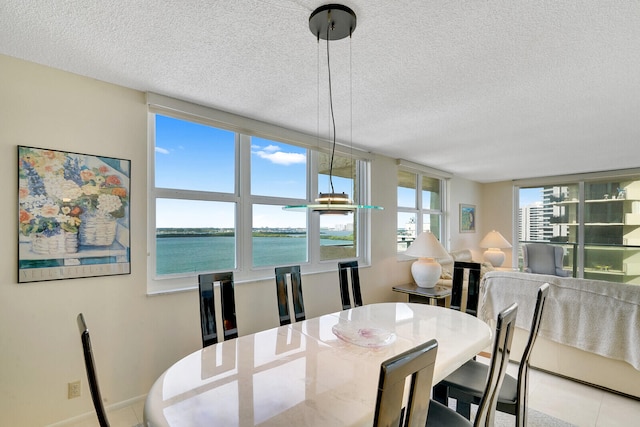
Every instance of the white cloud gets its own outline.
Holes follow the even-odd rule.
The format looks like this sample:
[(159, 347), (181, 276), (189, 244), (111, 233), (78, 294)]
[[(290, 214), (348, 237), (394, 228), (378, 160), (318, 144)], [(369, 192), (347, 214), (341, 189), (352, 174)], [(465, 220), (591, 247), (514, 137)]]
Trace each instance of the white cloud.
[(302, 164), (306, 162), (306, 155), (301, 153), (282, 152), (279, 146), (271, 144), (269, 146), (263, 147), (256, 145), (252, 145), (253, 154), (254, 154), (261, 158), (272, 162), (272, 163), (281, 165)]
[(283, 165), (300, 164), (306, 162), (306, 155), (299, 153), (288, 153), (280, 151), (273, 152), (269, 152), (265, 150), (254, 151), (254, 154), (258, 156), (263, 159), (268, 160), (275, 164)]
[(155, 150), (157, 152), (163, 154), (168, 154), (170, 153), (169, 150), (160, 147), (156, 147)]

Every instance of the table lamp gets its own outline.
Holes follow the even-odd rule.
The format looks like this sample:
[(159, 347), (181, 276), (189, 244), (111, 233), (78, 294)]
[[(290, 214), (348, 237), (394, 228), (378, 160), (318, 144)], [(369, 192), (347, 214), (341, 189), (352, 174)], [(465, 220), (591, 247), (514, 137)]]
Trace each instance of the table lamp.
[(442, 267), (435, 259), (448, 257), (448, 253), (435, 236), (429, 231), (425, 231), (417, 236), (415, 240), (409, 247), (405, 253), (406, 255), (419, 258), (411, 265), (411, 272), (416, 283), (419, 287), (430, 288), (434, 287), (440, 278)]
[(487, 248), (483, 255), (484, 261), (489, 262), (494, 267), (498, 267), (502, 265), (505, 259), (505, 253), (500, 249), (507, 248), (511, 248), (512, 246), (498, 231), (492, 230), (480, 241), (480, 247)]

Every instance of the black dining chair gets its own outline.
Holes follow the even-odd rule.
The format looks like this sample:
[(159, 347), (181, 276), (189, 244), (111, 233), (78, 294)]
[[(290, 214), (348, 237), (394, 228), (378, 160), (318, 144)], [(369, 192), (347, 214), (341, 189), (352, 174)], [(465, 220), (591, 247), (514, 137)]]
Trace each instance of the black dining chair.
[[(387, 426), (424, 427), (427, 417), (427, 412), (429, 407), (430, 393), (438, 345), (436, 339), (431, 340), (386, 360), (381, 364), (375, 413), (373, 426), (378, 427)], [(410, 376), (410, 388), (407, 406), (403, 409), (403, 400), (406, 378)]]
[[(463, 295), (466, 293), (466, 305), (465, 312), (473, 316), (477, 316), (478, 300), (479, 296), (481, 264), (472, 262), (468, 262), (454, 261), (451, 299), (450, 308), (460, 311), (462, 310)], [(466, 275), (468, 277), (466, 291), (464, 287), (464, 279)]]
[(89, 331), (84, 318), (83, 313), (79, 313), (77, 317), (77, 322), (80, 333), (84, 356), (86, 369), (90, 392), (100, 427), (109, 427), (109, 424), (104, 406), (102, 400), (98, 382)]
[(201, 331), (203, 348), (218, 342), (218, 336), (215, 303), (215, 283), (219, 283), (220, 290), (223, 333), (223, 339), (226, 340), (238, 337), (235, 303), (234, 281), (233, 272), (220, 272), (218, 273), (201, 274), (198, 276), (199, 288)]
[(289, 307), (287, 279), (289, 277), (291, 287), (292, 299), (294, 314), (294, 319), (296, 322), (305, 320), (305, 313), (302, 289), (302, 283), (301, 279), (300, 266), (296, 265), (297, 266), (275, 267), (275, 275), (277, 295), (277, 300), (280, 325), (284, 325), (291, 324), (291, 319)]
[(498, 314), (491, 360), (482, 383), (482, 393), (479, 403), (479, 407), (473, 424), (466, 418), (447, 406), (435, 400), (430, 400), (427, 422), (428, 427), (470, 426), (479, 427), (490, 427), (494, 425), (497, 402), (497, 391), (501, 389), (509, 360), (510, 350), (514, 332), (518, 306), (515, 302)]
[[(339, 262), (338, 264), (340, 291), (343, 310), (351, 308), (351, 303), (350, 292), (353, 296), (354, 306), (358, 307), (363, 305), (360, 286), (358, 261)], [(351, 288), (349, 285), (351, 282)]]
[[(477, 316), (480, 288), (480, 280), (481, 264), (472, 262), (456, 261), (454, 263), (451, 295), (450, 308), (458, 311), (462, 311), (463, 305), (463, 296), (466, 296), (466, 304), (464, 308), (464, 312), (473, 316)], [(438, 401), (442, 403), (446, 402), (446, 388), (440, 383), (434, 386), (434, 398)], [(466, 283), (466, 290), (465, 287), (465, 277), (467, 278)]]
[[(507, 374), (497, 396), (497, 410), (516, 416), (516, 427), (526, 427), (527, 409), (528, 382), (530, 363), (530, 358), (540, 327), (545, 302), (549, 292), (549, 284), (545, 283), (538, 289), (536, 302), (529, 335), (519, 366), (517, 379)], [(440, 383), (447, 388), (447, 396), (457, 399), (456, 411), (467, 418), (470, 418), (470, 404), (478, 404), (483, 394), (483, 384), (487, 377), (488, 366), (478, 361), (470, 360)]]

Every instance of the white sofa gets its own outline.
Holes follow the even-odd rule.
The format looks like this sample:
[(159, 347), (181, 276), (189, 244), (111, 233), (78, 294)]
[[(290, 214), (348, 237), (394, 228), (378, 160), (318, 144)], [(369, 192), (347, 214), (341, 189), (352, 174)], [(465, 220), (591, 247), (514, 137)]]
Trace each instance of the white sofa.
[(512, 347), (511, 360), (519, 360), (527, 340), (537, 289), (544, 283), (550, 283), (550, 292), (545, 306), (540, 332), (531, 359), (531, 365), (538, 368), (640, 399), (640, 286), (528, 273), (494, 271), (486, 274), (481, 282), (481, 298), (478, 317), (492, 325), (499, 311), (514, 301), (519, 305), (515, 335)]
[(438, 260), (442, 267), (442, 272), (440, 281), (437, 283), (440, 285), (447, 285), (451, 286), (453, 269), (455, 261), (470, 262), (476, 262), (481, 264), (481, 279), (485, 273), (494, 269), (491, 264), (486, 262), (474, 261), (472, 258), (472, 252), (468, 249), (462, 249), (450, 252), (448, 258)]

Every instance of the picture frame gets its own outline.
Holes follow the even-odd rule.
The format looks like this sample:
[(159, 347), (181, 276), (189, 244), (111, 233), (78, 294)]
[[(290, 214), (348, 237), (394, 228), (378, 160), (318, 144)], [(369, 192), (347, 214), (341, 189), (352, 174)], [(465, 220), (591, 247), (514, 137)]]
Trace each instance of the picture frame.
[(475, 221), (476, 215), (476, 206), (468, 204), (460, 204), (459, 219), (459, 231), (462, 233), (474, 233), (476, 230), (476, 225)]
[(127, 274), (131, 274), (130, 255), (130, 180), (131, 160), (25, 146), (18, 146), (18, 283)]

